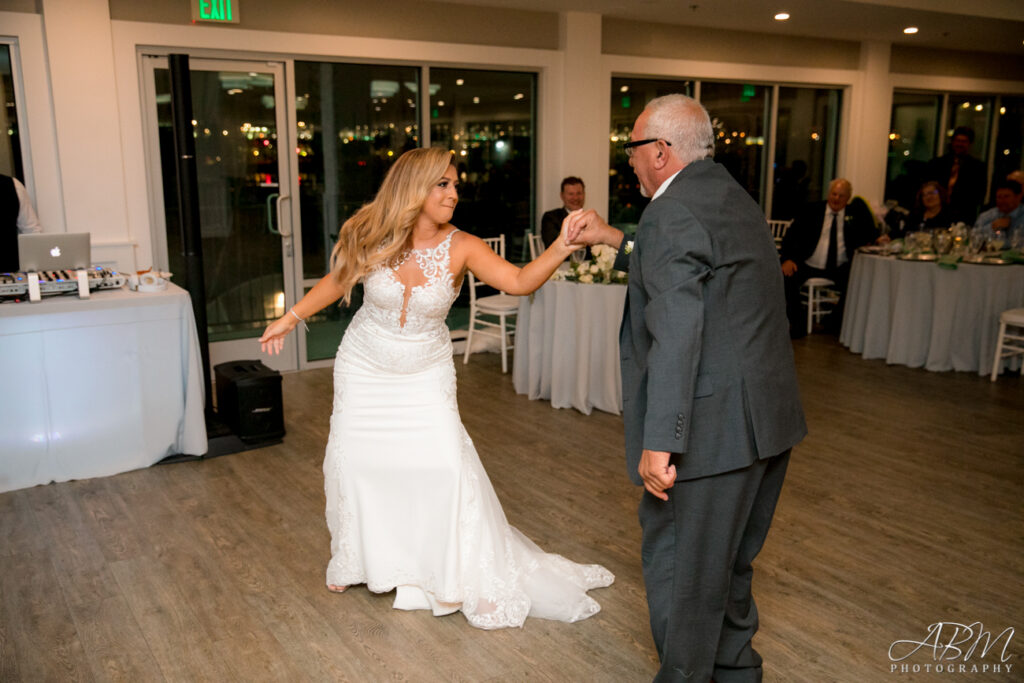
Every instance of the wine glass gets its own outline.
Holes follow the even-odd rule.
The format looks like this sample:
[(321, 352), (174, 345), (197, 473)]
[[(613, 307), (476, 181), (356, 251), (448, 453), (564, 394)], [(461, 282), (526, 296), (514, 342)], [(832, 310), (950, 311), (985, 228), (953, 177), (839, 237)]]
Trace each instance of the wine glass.
[(1007, 235), (1005, 229), (999, 228), (1001, 229), (992, 229), (992, 235), (986, 245), (986, 250), (993, 253), (997, 253), (1002, 251), (1007, 243)]

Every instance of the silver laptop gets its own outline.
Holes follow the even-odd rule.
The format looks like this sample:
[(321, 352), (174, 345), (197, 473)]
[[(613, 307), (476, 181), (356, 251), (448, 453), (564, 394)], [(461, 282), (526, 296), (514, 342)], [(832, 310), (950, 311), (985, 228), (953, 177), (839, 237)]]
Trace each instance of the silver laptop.
[(19, 262), (21, 271), (32, 272), (88, 268), (91, 262), (90, 249), (90, 233), (31, 233), (18, 235)]

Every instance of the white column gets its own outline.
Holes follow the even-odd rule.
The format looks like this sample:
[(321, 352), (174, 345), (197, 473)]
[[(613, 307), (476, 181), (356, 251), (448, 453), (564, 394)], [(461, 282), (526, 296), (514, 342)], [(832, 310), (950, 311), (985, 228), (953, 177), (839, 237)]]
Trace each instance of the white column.
[(129, 235), (126, 204), (125, 185), (109, 6), (108, 0), (42, 0), (42, 11), (52, 90), (60, 174), (67, 232), (92, 232), (94, 244), (126, 239)]
[(561, 49), (564, 55), (564, 87), (562, 92), (560, 160), (558, 177), (545, 181), (553, 187), (545, 187), (539, 196), (546, 199), (541, 211), (555, 208), (561, 204), (558, 195), (560, 181), (564, 176), (577, 175), (585, 181), (587, 197), (586, 207), (595, 209), (603, 216), (607, 216), (608, 196), (608, 150), (610, 79), (604, 68), (601, 56), (601, 15), (595, 13), (567, 12), (561, 15)]
[(838, 175), (848, 178), (853, 186), (854, 194), (864, 197), (877, 210), (882, 206), (887, 167), (888, 137), (892, 104), (892, 83), (890, 73), (891, 43), (867, 41), (862, 43), (858, 76), (850, 91), (849, 107), (844, 107), (846, 115), (846, 139), (840, 159)]

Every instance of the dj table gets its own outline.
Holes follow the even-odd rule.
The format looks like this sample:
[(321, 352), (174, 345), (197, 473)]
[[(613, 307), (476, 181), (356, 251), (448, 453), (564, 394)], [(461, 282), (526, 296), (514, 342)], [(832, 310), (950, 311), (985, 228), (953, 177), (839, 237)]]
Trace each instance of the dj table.
[(202, 455), (207, 449), (200, 354), (190, 299), (184, 290), (169, 284), (165, 292), (139, 293), (121, 289), (93, 292), (89, 300), (70, 296), (44, 298), (40, 303), (0, 303), (0, 480), (0, 492), (53, 482), (109, 475), (154, 464), (170, 454)]

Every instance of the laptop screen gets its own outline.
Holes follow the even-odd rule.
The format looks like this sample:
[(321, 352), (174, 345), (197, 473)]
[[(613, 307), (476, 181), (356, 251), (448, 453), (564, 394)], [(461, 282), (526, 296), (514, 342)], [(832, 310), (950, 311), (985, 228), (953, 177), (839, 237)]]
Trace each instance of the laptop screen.
[(31, 233), (18, 235), (19, 262), (21, 270), (27, 272), (88, 268), (91, 260), (90, 251), (90, 233)]

